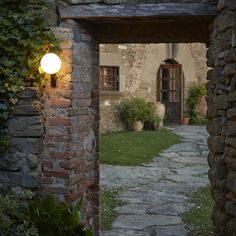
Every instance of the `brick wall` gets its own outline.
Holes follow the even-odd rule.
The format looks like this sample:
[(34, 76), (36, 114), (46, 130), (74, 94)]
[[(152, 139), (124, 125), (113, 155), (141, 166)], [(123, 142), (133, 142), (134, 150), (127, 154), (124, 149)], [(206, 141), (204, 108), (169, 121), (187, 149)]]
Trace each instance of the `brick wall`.
[(87, 224), (89, 225), (97, 232), (99, 225), (98, 215), (99, 187), (98, 136), (98, 123), (99, 119), (98, 114), (99, 99), (98, 88), (98, 46), (92, 37), (89, 30), (79, 25), (71, 19), (67, 21), (61, 22), (60, 27), (53, 28), (53, 32), (61, 38), (61, 57), (63, 61), (63, 66), (61, 70), (58, 74), (57, 87), (53, 88), (48, 85), (44, 92), (45, 128), (44, 150), (42, 166), (43, 167), (42, 178), (42, 182), (43, 192), (55, 193), (60, 200), (64, 200), (71, 203), (75, 202), (79, 198), (84, 198), (84, 212)]

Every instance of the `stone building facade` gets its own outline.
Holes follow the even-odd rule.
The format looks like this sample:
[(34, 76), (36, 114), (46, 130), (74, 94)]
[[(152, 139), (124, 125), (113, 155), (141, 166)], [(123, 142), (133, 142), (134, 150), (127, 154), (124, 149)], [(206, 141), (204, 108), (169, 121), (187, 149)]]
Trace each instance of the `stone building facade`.
[(189, 88), (194, 85), (205, 83), (207, 73), (206, 56), (206, 48), (205, 44), (198, 43), (188, 44), (174, 44), (172, 43), (168, 44), (104, 44), (100, 45), (100, 66), (115, 66), (119, 68), (119, 89), (115, 90), (100, 90), (100, 132), (106, 132), (124, 130), (125, 128), (118, 116), (117, 106), (122, 100), (131, 98), (132, 97), (139, 97), (143, 98), (147, 101), (158, 105), (160, 101), (157, 88), (160, 84), (158, 76), (158, 73), (162, 64), (166, 64), (166, 60), (171, 59), (180, 64), (182, 69), (182, 78), (180, 76), (179, 80), (182, 80), (181, 99), (180, 103), (181, 118), (183, 118), (185, 111), (185, 102), (188, 95)]
[[(210, 152), (208, 157), (209, 165), (209, 178), (211, 183), (212, 195), (215, 202), (213, 214), (213, 220), (215, 228), (215, 236), (232, 236), (236, 234), (236, 177), (235, 158), (236, 154), (235, 109), (235, 82), (236, 60), (235, 54), (236, 42), (236, 2), (231, 0), (207, 1), (182, 0), (132, 1), (69, 0), (56, 11), (57, 7), (53, 10), (54, 28), (52, 29), (61, 39), (61, 57), (63, 61), (63, 69), (58, 75), (57, 88), (52, 88), (48, 84), (44, 91), (26, 91), (18, 105), (18, 109), (9, 122), (9, 130), (13, 127), (12, 134), (14, 144), (6, 157), (1, 162), (0, 182), (1, 186), (16, 187), (26, 187), (42, 193), (47, 192), (56, 194), (60, 200), (74, 202), (80, 197), (84, 196), (84, 211), (87, 224), (91, 226), (95, 234), (99, 236), (99, 85), (99, 43), (123, 43), (127, 42), (140, 43), (152, 43), (171, 42), (175, 43), (198, 42), (206, 43), (209, 47), (207, 55), (209, 69), (207, 74), (208, 131), (210, 135), (208, 141)], [(160, 32), (151, 30), (156, 25), (161, 28)], [(26, 118), (31, 125), (23, 126)], [(17, 131), (14, 123), (22, 124)], [(139, 5), (140, 2), (153, 4)], [(176, 26), (173, 29), (173, 20)], [(107, 4), (116, 3), (111, 6)]]

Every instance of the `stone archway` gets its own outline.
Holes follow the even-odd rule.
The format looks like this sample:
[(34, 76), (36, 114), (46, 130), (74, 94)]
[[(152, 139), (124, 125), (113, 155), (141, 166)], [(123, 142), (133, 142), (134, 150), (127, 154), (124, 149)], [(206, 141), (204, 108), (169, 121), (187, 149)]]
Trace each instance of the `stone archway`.
[[(87, 201), (86, 212), (88, 212), (88, 219), (97, 233), (99, 220), (98, 216), (99, 196), (99, 162), (98, 158), (99, 146), (99, 138), (98, 134), (99, 130), (98, 118), (99, 104), (98, 71), (98, 49), (99, 43), (148, 43), (171, 42), (200, 42), (209, 43), (209, 27), (215, 15), (215, 5), (206, 3), (190, 3), (186, 4), (174, 3), (159, 3), (161, 4), (115, 5), (92, 4), (88, 5), (77, 5), (59, 8), (60, 15), (62, 19), (60, 26), (66, 31), (73, 35), (69, 44), (73, 45), (72, 76), (72, 105), (75, 118), (78, 122), (84, 119), (83, 124), (84, 137), (79, 133), (77, 138), (84, 143), (86, 139), (90, 145), (90, 150), (86, 150), (79, 158), (85, 159), (87, 169), (83, 174), (91, 177), (86, 180), (77, 178), (76, 186), (80, 185), (86, 192)], [(78, 110), (87, 109), (88, 114), (85, 116), (78, 113)], [(93, 140), (87, 138), (88, 134), (92, 134)], [(55, 30), (60, 31), (60, 27)], [(88, 162), (89, 159), (93, 161)]]

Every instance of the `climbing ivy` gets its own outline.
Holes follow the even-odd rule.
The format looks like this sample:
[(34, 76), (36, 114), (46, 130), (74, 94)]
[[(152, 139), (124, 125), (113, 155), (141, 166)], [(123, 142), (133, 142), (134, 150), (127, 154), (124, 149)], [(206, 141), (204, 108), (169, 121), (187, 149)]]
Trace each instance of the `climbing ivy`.
[(39, 68), (40, 58), (47, 52), (54, 48), (57, 44), (54, 34), (50, 31), (44, 19), (43, 15), (48, 6), (49, 2), (45, 0), (0, 0), (0, 51), (0, 132), (0, 156), (4, 154), (9, 143), (9, 137), (7, 136), (6, 125), (7, 120), (18, 99), (20, 93), (25, 87), (34, 86), (43, 86), (45, 83), (45, 77), (43, 73), (40, 73)]

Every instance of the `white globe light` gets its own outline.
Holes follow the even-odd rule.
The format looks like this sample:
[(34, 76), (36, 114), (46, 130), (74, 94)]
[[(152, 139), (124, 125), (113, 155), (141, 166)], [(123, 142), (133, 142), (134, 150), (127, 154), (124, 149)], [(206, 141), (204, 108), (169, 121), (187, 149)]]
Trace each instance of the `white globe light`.
[(43, 71), (49, 74), (54, 74), (58, 72), (61, 68), (61, 63), (62, 65), (61, 59), (56, 54), (52, 53), (48, 53), (46, 54), (42, 57), (42, 58), (40, 62), (41, 67)]

